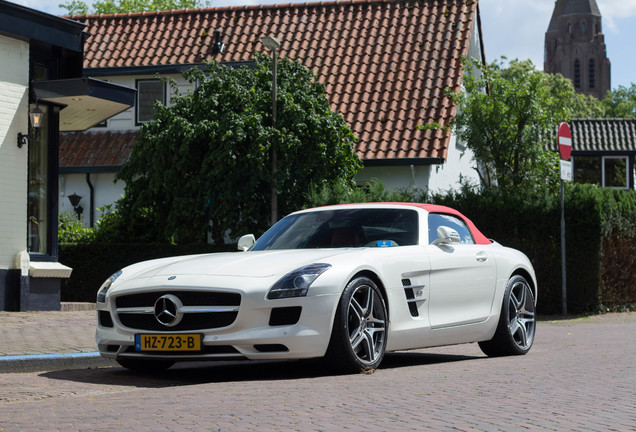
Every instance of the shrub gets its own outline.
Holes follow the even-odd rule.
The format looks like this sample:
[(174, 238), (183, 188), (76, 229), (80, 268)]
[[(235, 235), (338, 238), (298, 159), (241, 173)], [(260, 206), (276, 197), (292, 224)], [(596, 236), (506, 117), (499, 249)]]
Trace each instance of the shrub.
[(86, 228), (73, 212), (60, 212), (58, 216), (58, 239), (59, 243), (87, 243), (92, 241), (95, 237), (95, 230), (91, 228)]

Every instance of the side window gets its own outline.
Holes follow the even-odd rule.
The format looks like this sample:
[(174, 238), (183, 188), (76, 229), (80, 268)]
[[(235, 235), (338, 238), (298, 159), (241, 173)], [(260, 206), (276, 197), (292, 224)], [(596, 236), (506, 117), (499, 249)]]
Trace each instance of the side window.
[(460, 237), (460, 244), (475, 244), (474, 240), (470, 231), (463, 220), (453, 215), (430, 213), (428, 216), (428, 222), (429, 244), (430, 244), (437, 239), (437, 228), (441, 226), (446, 226), (457, 231)]
[(153, 104), (157, 101), (165, 105), (166, 101), (166, 87), (163, 81), (156, 79), (151, 79), (147, 80), (137, 80), (136, 85), (137, 89), (136, 118), (136, 124), (140, 124), (151, 120), (154, 114)]

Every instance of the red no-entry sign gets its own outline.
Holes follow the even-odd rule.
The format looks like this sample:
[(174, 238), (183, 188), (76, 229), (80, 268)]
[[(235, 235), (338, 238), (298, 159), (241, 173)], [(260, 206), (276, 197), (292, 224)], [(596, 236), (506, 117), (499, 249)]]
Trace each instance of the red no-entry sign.
[(568, 124), (564, 122), (559, 124), (558, 134), (558, 138), (559, 150), (561, 159), (568, 161), (570, 158), (572, 147), (572, 137), (570, 128)]

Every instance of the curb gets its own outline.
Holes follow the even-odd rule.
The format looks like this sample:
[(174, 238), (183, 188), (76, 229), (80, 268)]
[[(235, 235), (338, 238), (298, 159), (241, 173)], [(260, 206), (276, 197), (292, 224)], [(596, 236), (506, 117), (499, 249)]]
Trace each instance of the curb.
[(118, 363), (114, 360), (101, 357), (98, 352), (85, 352), (81, 353), (57, 354), (26, 355), (14, 356), (0, 356), (0, 373), (18, 373), (37, 372), (48, 371), (46, 372), (78, 369), (86, 369), (104, 367), (119, 367)]

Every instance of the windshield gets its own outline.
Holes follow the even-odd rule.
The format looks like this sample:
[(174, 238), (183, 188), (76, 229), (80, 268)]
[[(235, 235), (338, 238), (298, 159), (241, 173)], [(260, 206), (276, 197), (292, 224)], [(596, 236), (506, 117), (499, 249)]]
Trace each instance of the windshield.
[(416, 245), (418, 237), (418, 215), (416, 211), (405, 209), (391, 209), (364, 208), (360, 209), (340, 209), (316, 211), (286, 216), (269, 230), (257, 241), (252, 250), (306, 249), (313, 248), (366, 247), (388, 247)]

